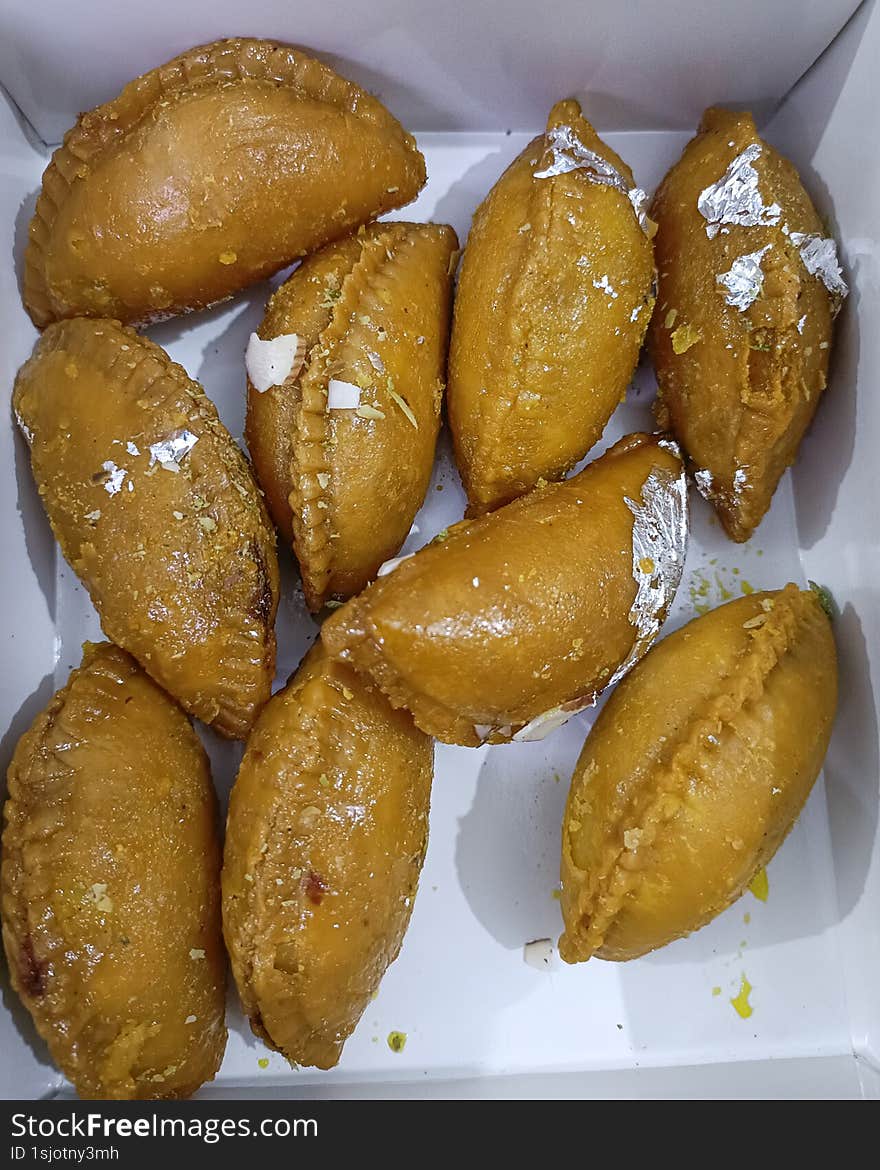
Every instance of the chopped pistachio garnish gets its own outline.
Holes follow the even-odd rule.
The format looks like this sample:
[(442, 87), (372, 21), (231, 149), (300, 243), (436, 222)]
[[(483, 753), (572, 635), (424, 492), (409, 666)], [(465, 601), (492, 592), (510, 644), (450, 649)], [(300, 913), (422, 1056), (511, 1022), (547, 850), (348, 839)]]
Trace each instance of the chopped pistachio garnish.
[(203, 530), (209, 533), (215, 531), (217, 526), (213, 518), (209, 516), (201, 516), (198, 521)]
[(822, 586), (811, 580), (809, 583), (810, 588), (816, 596), (822, 608), (830, 620), (833, 620), (835, 616), (835, 605), (833, 597), (828, 587)]
[(97, 909), (103, 912), (108, 913), (113, 910), (113, 900), (107, 896), (107, 883), (95, 883), (87, 892), (86, 897)]
[(218, 258), (221, 264), (229, 266), (228, 265), (234, 264), (237, 260), (237, 253), (234, 251), (226, 251), (221, 253)]
[(205, 957), (205, 950), (200, 948), (191, 948), (188, 956), (193, 960), (203, 960)]
[(673, 352), (677, 355), (683, 354), (702, 339), (702, 335), (700, 331), (688, 323), (685, 323), (680, 326), (672, 333), (671, 337)]
[(398, 406), (412, 426), (417, 430), (419, 429), (418, 422), (412, 410), (406, 401), (393, 389), (390, 377), (388, 380), (388, 392), (390, 396)]
[(664, 324), (667, 329), (671, 329), (675, 322), (677, 315), (677, 311), (675, 308), (671, 308), (667, 313), (664, 322)]
[(326, 489), (329, 485), (330, 481), (330, 474), (326, 472), (319, 472), (316, 476), (319, 485), (322, 489)]
[(383, 411), (370, 405), (361, 405), (356, 409), (355, 413), (360, 417), (367, 419), (382, 420), (386, 417)]
[(321, 786), (326, 788), (329, 787), (329, 780), (326, 773), (322, 773), (319, 777), (319, 783)]
[(434, 537), (434, 542), (441, 543), (447, 539), (448, 535), (448, 529), (444, 528)]

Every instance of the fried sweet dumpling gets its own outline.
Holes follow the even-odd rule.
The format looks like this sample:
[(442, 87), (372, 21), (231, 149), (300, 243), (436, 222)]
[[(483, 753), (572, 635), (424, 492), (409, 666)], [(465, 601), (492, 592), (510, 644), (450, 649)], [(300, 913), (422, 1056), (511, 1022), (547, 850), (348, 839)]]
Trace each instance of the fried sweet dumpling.
[(95, 1099), (179, 1098), (189, 1095), (217, 1072), (225, 1047), (225, 961), (220, 930), (219, 853), (215, 800), (206, 754), (185, 715), (127, 654), (110, 644), (86, 645), (82, 664), (18, 743), (9, 771), (0, 887), (4, 943), (11, 980), (57, 1064), (83, 1098)]
[(838, 266), (834, 241), (824, 237), (823, 226), (793, 166), (758, 136), (751, 115), (712, 108), (705, 113), (700, 130), (658, 189), (650, 212), (659, 225), (654, 245), (659, 273), (658, 305), (650, 329), (650, 344), (659, 385), (657, 418), (682, 443), (700, 492), (712, 502), (729, 537), (745, 542), (766, 513), (781, 475), (793, 461), (826, 384), (833, 314), (847, 290)]
[(413, 199), (426, 180), (424, 161), (414, 142), (380, 102), (300, 50), (270, 41), (242, 37), (195, 48), (130, 83), (114, 100), (79, 117), (44, 174), (25, 259), (24, 302), (37, 327), (71, 316), (115, 317), (127, 323), (146, 323), (210, 305), (277, 271), (304, 254)]
[(322, 627), (322, 639), (332, 655), (373, 678), (394, 705), (408, 707), (421, 729), (443, 741), (469, 746), (541, 737), (593, 702), (600, 691), (625, 673), (650, 645), (665, 618), (683, 569), (687, 537), (687, 500), (683, 465), (674, 444), (653, 435), (630, 435), (572, 479), (540, 487), (494, 513), (456, 525), (330, 616)]
[(788, 584), (783, 591), (746, 596), (702, 616), (658, 643), (614, 692), (595, 723), (575, 769), (562, 828), (562, 906), (565, 928), (559, 947), (562, 958), (573, 963), (595, 956), (615, 960), (634, 958), (693, 931), (712, 919), (741, 894), (757, 871), (771, 859), (798, 816), (820, 770), (831, 733), (837, 699), (836, 653), (830, 623), (815, 594)]
[(348, 598), (365, 586), (382, 563), (399, 551), (427, 489), (433, 464), (445, 372), (452, 275), (457, 239), (452, 229), (438, 224), (377, 223), (312, 255), (272, 297), (258, 335), (249, 343), (247, 442), (274, 521), (297, 553), (306, 601), (315, 612), (331, 597)]
[(283, 691), (275, 695), (263, 711), (250, 740), (231, 796), (223, 870), (224, 933), (239, 994), (254, 1031), (293, 1063), (328, 1068), (338, 1063), (342, 1047), (399, 951), (409, 920), (427, 841), (433, 747), (429, 738), (418, 731), (407, 713), (393, 710), (382, 696), (346, 666), (329, 660), (318, 642)]
[(480, 514), (527, 492), (542, 478), (559, 479), (595, 444), (632, 377), (653, 306), (654, 265), (647, 221), (641, 208), (645, 193), (636, 189), (630, 168), (597, 135), (574, 100), (554, 105), (544, 135), (534, 140), (509, 167), (476, 212), (465, 249), (456, 298), (450, 357), (448, 402), (457, 460), (473, 514)]
[(225, 735), (243, 739), (270, 692), (275, 662), (274, 621), (278, 598), (278, 572), (272, 527), (247, 463), (199, 385), (159, 347), (113, 321), (75, 319), (48, 327), (17, 376), (14, 393), (15, 412), (31, 447), (31, 462), (38, 490), (63, 553), (89, 591), (106, 635), (137, 658), (146, 671), (189, 711)]

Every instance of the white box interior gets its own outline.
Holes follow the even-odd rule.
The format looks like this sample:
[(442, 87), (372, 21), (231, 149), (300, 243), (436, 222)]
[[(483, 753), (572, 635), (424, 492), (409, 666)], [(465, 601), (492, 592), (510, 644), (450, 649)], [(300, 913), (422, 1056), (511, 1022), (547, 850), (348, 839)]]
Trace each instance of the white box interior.
[[(878, 330), (869, 326), (880, 305), (876, 208), (880, 199), (880, 162), (862, 140), (874, 127), (880, 13), (865, 3), (835, 40), (856, 3), (680, 3), (663, 12), (646, 2), (535, 5), (472, 3), (348, 6), (343, 23), (314, 3), (292, 16), (282, 2), (251, 3), (246, 27), (220, 3), (152, 4), (147, 13), (108, 3), (20, 5), (0, 2), (0, 125), (0, 229), (8, 262), (0, 268), (0, 363), (7, 388), (37, 336), (21, 306), (18, 284), (27, 225), (49, 151), (78, 111), (109, 97), (130, 77), (192, 44), (243, 31), (310, 45), (384, 99), (421, 141), (430, 181), (416, 202), (397, 216), (450, 222), (464, 241), (475, 205), (542, 122), (553, 101), (572, 92), (649, 191), (678, 156), (705, 106), (716, 100), (756, 109), (768, 139), (795, 161), (819, 209), (833, 227), (853, 290), (839, 322), (831, 383), (794, 471), (784, 477), (770, 513), (748, 545), (731, 544), (694, 492), (688, 568), (666, 631), (743, 590), (817, 579), (831, 588), (840, 611), (841, 706), (825, 772), (797, 826), (770, 867), (767, 903), (747, 894), (709, 927), (640, 961), (534, 970), (523, 962), (524, 942), (559, 935), (558, 872), (559, 828), (570, 772), (595, 713), (584, 714), (541, 743), (468, 750), (438, 745), (429, 850), (413, 918), (403, 949), (332, 1073), (291, 1069), (253, 1037), (230, 996), (230, 1041), (223, 1069), (203, 1096), (531, 1096), (756, 1095), (880, 1096), (880, 848), (878, 844), (878, 707), (871, 684), (880, 671), (880, 548), (873, 493), (880, 413), (872, 392), (880, 374)], [(0, 528), (4, 541), (0, 630), (6, 665), (0, 684), (3, 771), (21, 734), (79, 659), (82, 640), (101, 636), (88, 597), (58, 553), (31, 481), (26, 448), (7, 413), (0, 429)], [(264, 284), (217, 310), (155, 326), (149, 333), (205, 387), (234, 436), (243, 433), (243, 345), (260, 318), (269, 287)], [(66, 1091), (29, 1021), (4, 982), (0, 1022), (0, 1095), (32, 1097)], [(279, 683), (285, 680), (318, 630), (305, 611), (288, 554), (281, 553), (286, 588), (279, 614)], [(408, 552), (463, 514), (463, 495), (443, 437), (436, 473)], [(652, 428), (653, 372), (643, 366), (597, 451), (632, 429)], [(242, 751), (205, 733), (224, 800)], [(744, 973), (752, 985), (753, 1016), (742, 1020), (730, 1005)], [(395, 1055), (385, 1041), (391, 1029), (407, 1032), (406, 1049)]]

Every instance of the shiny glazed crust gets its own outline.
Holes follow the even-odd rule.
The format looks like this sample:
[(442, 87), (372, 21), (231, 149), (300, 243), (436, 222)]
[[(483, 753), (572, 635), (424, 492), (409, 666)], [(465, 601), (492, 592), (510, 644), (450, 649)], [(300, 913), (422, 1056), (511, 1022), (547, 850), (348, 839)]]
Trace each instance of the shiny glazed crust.
[(468, 495), (470, 516), (490, 510), (528, 491), (542, 478), (559, 479), (594, 445), (629, 385), (652, 310), (654, 269), (651, 244), (626, 193), (612, 186), (591, 181), (584, 168), (536, 178), (553, 160), (550, 132), (570, 127), (579, 142), (614, 167), (624, 185), (635, 186), (630, 168), (597, 136), (575, 101), (559, 102), (548, 115), (547, 134), (534, 140), (506, 171), (477, 210), (466, 246), (457, 290), (450, 355), (449, 414), (459, 469)]
[[(685, 494), (683, 470), (677, 452), (657, 436), (630, 435), (575, 477), (558, 484), (547, 484), (491, 514), (458, 524), (331, 615), (322, 626), (322, 640), (332, 655), (373, 679), (395, 706), (410, 709), (419, 728), (443, 741), (465, 745), (507, 742), (538, 717), (564, 706), (569, 714), (591, 704), (629, 656), (631, 662), (648, 648), (633, 617), (637, 588), (633, 565), (634, 513), (627, 502), (639, 501), (652, 476), (662, 476), (664, 485), (655, 498), (662, 516)], [(664, 545), (653, 568), (670, 581), (669, 603), (683, 565), (687, 515), (684, 507), (678, 549)], [(658, 625), (665, 617), (667, 601), (655, 615)]]
[(9, 769), (0, 891), (2, 895), (3, 940), (12, 982), (56, 1062), (83, 1098), (185, 1098), (215, 1074), (225, 1049), (225, 964), (220, 931), (219, 864), (215, 798), (205, 753), (184, 714), (121, 649), (105, 644), (86, 647), (83, 663), (21, 739)]
[[(273, 296), (258, 334), (265, 339), (296, 332), (306, 349), (304, 368), (281, 385), (259, 394), (249, 383), (247, 434), (249, 448), (276, 524), (293, 545), (299, 563), (307, 602), (315, 612), (331, 597), (346, 599), (364, 587), (382, 563), (399, 551), (427, 489), (434, 457), (444, 379), (453, 263), (458, 240), (450, 227), (431, 224), (377, 223), (312, 255)], [(360, 387), (362, 408), (380, 415), (368, 418), (356, 410), (329, 410), (327, 404), (328, 382), (335, 378)]]
[(224, 932), (239, 993), (254, 1032), (296, 1064), (332, 1068), (388, 966), (398, 954), (411, 912), (427, 840), (433, 747), (405, 712), (393, 711), (378, 691), (369, 687), (347, 667), (329, 660), (318, 642), (284, 690), (268, 703), (251, 737), (230, 801), (223, 871)]
[(620, 960), (636, 957), (703, 926), (741, 894), (756, 872), (771, 859), (798, 816), (821, 767), (833, 724), (837, 692), (836, 656), (830, 624), (815, 596), (789, 584), (784, 590), (741, 598), (697, 619), (659, 643), (617, 689), (595, 723), (575, 770), (563, 825), (562, 904), (565, 927), (559, 954), (570, 963), (597, 957)]
[[(821, 281), (808, 273), (789, 234), (782, 231), (826, 234), (794, 167), (759, 137), (750, 114), (711, 109), (705, 113), (700, 130), (657, 190), (650, 213), (659, 225), (654, 245), (660, 275), (657, 307), (648, 337), (659, 384), (657, 420), (680, 440), (701, 491), (711, 500), (728, 535), (737, 542), (746, 541), (767, 511), (781, 474), (792, 462), (826, 385), (832, 328), (830, 296)], [(758, 174), (762, 203), (778, 205), (782, 213), (776, 226), (726, 225), (710, 240), (706, 220), (696, 205), (702, 189), (718, 181), (734, 159), (752, 144), (761, 144), (761, 153), (753, 165)], [(736, 260), (769, 246), (760, 264), (764, 275), (762, 293), (746, 311), (726, 303), (726, 289), (716, 278), (730, 271)]]
[(280, 269), (295, 258), (412, 199), (425, 181), (424, 161), (413, 140), (378, 101), (298, 49), (266, 40), (236, 38), (194, 48), (130, 83), (114, 100), (80, 116), (47, 168), (31, 227), (25, 262), (24, 301), (36, 325), (75, 315), (110, 317), (141, 324), (207, 306)]
[[(259, 709), (269, 696), (275, 661), (274, 621), (279, 589), (274, 533), (247, 463), (199, 385), (158, 346), (115, 322), (78, 319), (48, 327), (17, 376), (13, 406), (31, 444), (32, 467), (40, 495), (63, 553), (89, 591), (107, 636), (130, 653), (189, 711), (227, 736), (245, 738)], [(177, 460), (158, 462), (151, 447), (190, 436), (196, 442)]]

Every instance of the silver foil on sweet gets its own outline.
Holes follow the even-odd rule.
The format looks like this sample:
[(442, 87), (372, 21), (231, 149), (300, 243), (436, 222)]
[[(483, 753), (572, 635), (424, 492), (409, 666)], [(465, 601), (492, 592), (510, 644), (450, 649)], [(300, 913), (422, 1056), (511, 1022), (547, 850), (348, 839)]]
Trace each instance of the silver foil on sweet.
[(734, 260), (729, 271), (716, 276), (716, 282), (726, 288), (725, 300), (727, 304), (744, 313), (760, 296), (763, 286), (764, 275), (760, 262), (773, 245), (768, 244), (760, 250), (740, 256)]
[(713, 485), (714, 479), (711, 471), (707, 469), (699, 469), (694, 472), (694, 482), (701, 496), (710, 502), (713, 498)]
[(179, 473), (181, 460), (190, 452), (198, 441), (198, 436), (185, 429), (149, 446), (150, 456), (150, 467), (157, 463), (164, 469)]
[(713, 239), (723, 224), (733, 224), (741, 226), (772, 226), (778, 223), (781, 216), (781, 207), (775, 203), (765, 206), (759, 187), (759, 174), (752, 165), (762, 153), (762, 144), (756, 143), (750, 145), (733, 160), (721, 178), (703, 190), (698, 197), (697, 206), (699, 211), (707, 221), (706, 230), (708, 238)]
[(532, 172), (535, 179), (544, 179), (578, 170), (584, 171), (585, 178), (592, 183), (609, 186), (626, 195), (632, 206), (640, 227), (647, 235), (649, 230), (647, 211), (648, 195), (640, 188), (631, 188), (617, 169), (604, 158), (584, 145), (579, 139), (571, 126), (557, 126), (546, 132), (544, 138), (552, 160), (549, 165), (540, 171)]
[(830, 295), (833, 315), (837, 314), (849, 291), (840, 266), (834, 239), (813, 234), (790, 232), (790, 239), (798, 250), (802, 261), (808, 272), (822, 281)]
[(683, 466), (677, 475), (663, 468), (652, 471), (642, 487), (640, 503), (625, 497), (625, 503), (634, 517), (632, 536), (632, 572), (638, 589), (629, 614), (629, 620), (636, 630), (636, 637), (630, 652), (605, 685), (614, 685), (641, 659), (655, 639), (673, 601), (681, 579), (685, 561), (688, 537), (688, 503), (686, 475)]

